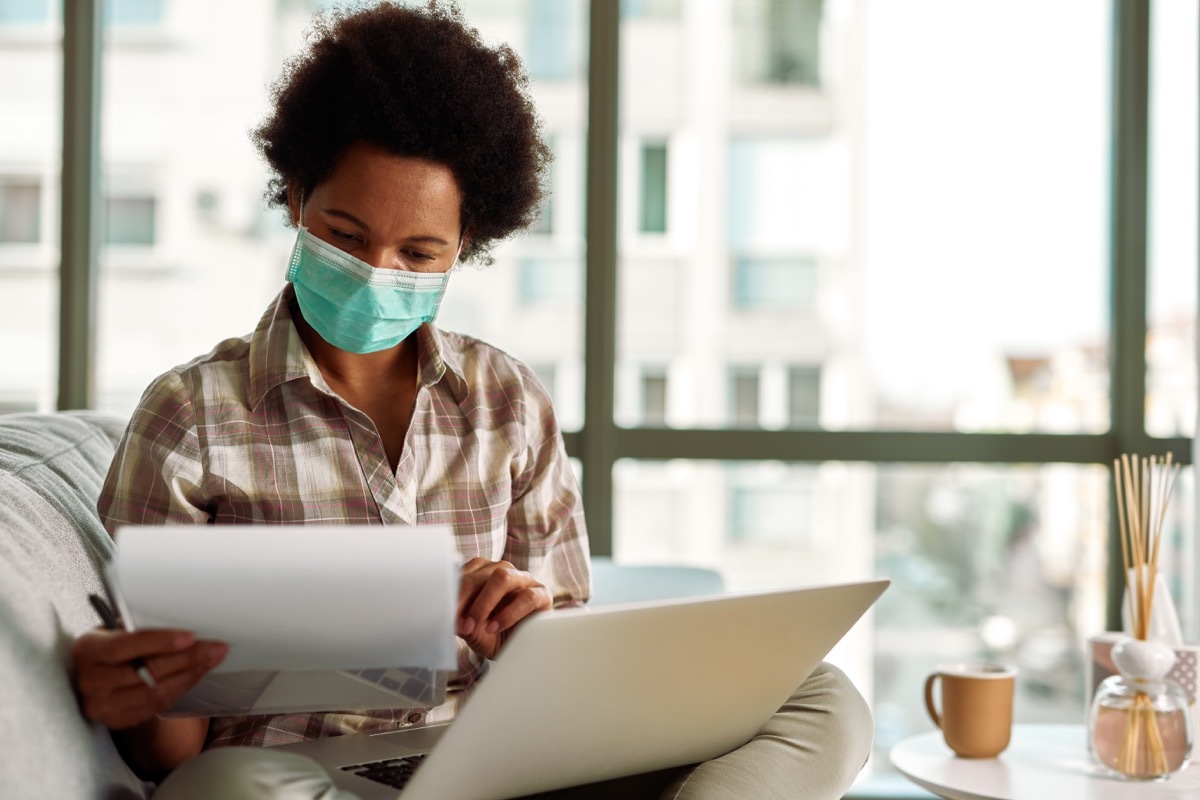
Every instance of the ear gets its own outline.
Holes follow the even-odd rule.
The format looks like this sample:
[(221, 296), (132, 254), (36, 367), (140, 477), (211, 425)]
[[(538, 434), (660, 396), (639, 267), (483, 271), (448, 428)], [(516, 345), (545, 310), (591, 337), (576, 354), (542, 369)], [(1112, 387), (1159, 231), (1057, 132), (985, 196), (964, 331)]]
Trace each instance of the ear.
[(289, 185), (286, 193), (289, 216), (294, 227), (300, 227), (300, 190), (292, 185)]

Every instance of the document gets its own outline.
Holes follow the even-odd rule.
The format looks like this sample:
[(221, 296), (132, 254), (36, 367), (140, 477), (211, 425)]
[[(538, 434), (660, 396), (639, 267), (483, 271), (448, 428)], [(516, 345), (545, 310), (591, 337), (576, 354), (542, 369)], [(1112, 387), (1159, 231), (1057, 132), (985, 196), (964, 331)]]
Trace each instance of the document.
[(178, 714), (223, 714), (432, 706), (443, 700), (447, 672), (457, 666), (453, 616), (458, 592), (459, 560), (448, 526), (233, 526), (125, 527), (117, 530), (115, 556), (108, 569), (108, 581), (127, 629), (177, 628), (230, 645), (226, 658), (171, 711)]

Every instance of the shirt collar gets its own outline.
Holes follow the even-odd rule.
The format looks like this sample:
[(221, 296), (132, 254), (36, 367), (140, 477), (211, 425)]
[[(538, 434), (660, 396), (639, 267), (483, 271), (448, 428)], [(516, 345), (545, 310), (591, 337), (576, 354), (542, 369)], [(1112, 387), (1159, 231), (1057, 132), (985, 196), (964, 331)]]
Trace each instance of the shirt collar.
[[(264, 313), (251, 337), (248, 358), (250, 408), (255, 409), (272, 389), (284, 383), (305, 377), (316, 387), (327, 392), (331, 392), (314, 360), (301, 339), (291, 316), (291, 307), (294, 301), (294, 287), (288, 282)], [(457, 401), (465, 400), (467, 389), (460, 354), (447, 344), (444, 334), (428, 322), (416, 330), (419, 343), (418, 382), (423, 386), (432, 386), (445, 378)]]
[(445, 334), (430, 322), (420, 326), (414, 334), (418, 337), (419, 347), (418, 380), (422, 386), (431, 386), (444, 379), (458, 403), (464, 401), (468, 392), (460, 353), (447, 343)]
[(251, 337), (248, 356), (249, 392), (248, 398), (251, 409), (256, 409), (268, 393), (278, 385), (300, 378), (307, 378), (315, 385), (328, 389), (314, 361), (301, 340), (293, 322), (289, 308), (295, 296), (292, 283), (287, 283), (264, 313)]

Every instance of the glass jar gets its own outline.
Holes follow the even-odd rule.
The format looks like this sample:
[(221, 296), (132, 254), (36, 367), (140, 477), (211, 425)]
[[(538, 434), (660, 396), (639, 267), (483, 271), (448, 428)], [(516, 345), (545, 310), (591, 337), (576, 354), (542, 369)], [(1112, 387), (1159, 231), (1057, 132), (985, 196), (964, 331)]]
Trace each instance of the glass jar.
[(1184, 768), (1191, 758), (1194, 736), (1188, 695), (1181, 687), (1165, 678), (1174, 660), (1173, 649), (1162, 643), (1123, 638), (1113, 648), (1113, 661), (1122, 674), (1110, 677), (1101, 683), (1093, 700), (1088, 721), (1089, 748), (1093, 758), (1114, 776), (1133, 780), (1161, 780)]

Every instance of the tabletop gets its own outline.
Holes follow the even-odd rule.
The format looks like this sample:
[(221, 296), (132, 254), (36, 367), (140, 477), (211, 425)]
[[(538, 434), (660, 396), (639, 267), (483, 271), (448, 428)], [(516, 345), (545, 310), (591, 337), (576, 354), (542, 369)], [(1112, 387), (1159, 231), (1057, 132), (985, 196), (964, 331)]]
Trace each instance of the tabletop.
[(1004, 753), (994, 759), (965, 759), (957, 757), (945, 744), (940, 730), (904, 739), (890, 750), (890, 760), (899, 772), (921, 787), (950, 800), (1176, 800), (1200, 798), (1200, 765), (1193, 764), (1166, 780), (1155, 782), (1127, 781), (1108, 776), (1091, 758), (1088, 752), (1085, 725), (1017, 724), (1014, 728), (1011, 743)]

